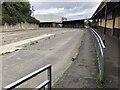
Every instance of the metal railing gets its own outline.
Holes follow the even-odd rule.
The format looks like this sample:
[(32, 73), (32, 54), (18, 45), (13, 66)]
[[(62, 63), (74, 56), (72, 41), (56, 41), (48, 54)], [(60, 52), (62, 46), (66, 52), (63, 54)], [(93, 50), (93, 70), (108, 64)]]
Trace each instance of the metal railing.
[(38, 90), (45, 89), (45, 86), (48, 85), (48, 90), (51, 90), (51, 82), (52, 84), (51, 79), (51, 64), (49, 64), (35, 71), (20, 79), (4, 87), (3, 90), (9, 90), (13, 89), (18, 86), (30, 79), (39, 74), (46, 70), (48, 70), (48, 76), (47, 80), (46, 80), (34, 89)]
[(100, 81), (103, 82), (104, 76), (104, 51), (106, 47), (105, 46), (101, 38), (95, 30), (91, 28), (91, 32), (94, 40), (97, 53), (98, 59), (99, 71), (100, 77)]

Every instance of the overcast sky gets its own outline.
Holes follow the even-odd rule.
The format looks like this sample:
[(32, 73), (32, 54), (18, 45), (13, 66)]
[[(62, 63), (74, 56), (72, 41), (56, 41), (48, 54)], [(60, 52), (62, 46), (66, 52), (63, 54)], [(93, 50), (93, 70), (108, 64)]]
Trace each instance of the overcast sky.
[[(87, 18), (85, 17), (90, 18), (97, 8), (100, 3), (101, 0), (92, 0), (92, 2), (89, 1), (91, 0), (81, 0), (77, 1), (76, 0), (72, 1), (74, 0), (68, 0), (70, 1), (64, 0), (59, 0), (59, 2), (49, 2), (44, 0), (44, 2), (41, 0), (29, 0), (31, 4), (34, 8), (35, 12), (34, 10), (34, 15), (43, 14), (53, 14), (66, 17), (70, 19), (78, 19)], [(76, 1), (75, 3), (74, 1)]]

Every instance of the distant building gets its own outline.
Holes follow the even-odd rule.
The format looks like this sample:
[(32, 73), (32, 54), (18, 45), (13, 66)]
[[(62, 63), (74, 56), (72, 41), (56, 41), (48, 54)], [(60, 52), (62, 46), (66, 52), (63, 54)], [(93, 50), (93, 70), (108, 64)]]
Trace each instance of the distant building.
[(84, 19), (79, 19), (81, 20), (75, 20), (63, 21), (63, 27), (66, 28), (83, 28), (84, 26)]
[(40, 25), (38, 26), (43, 27), (61, 27), (62, 26), (62, 22), (66, 20), (67, 20), (67, 18), (56, 15), (50, 14), (40, 14), (38, 15), (34, 15), (35, 18), (40, 21)]

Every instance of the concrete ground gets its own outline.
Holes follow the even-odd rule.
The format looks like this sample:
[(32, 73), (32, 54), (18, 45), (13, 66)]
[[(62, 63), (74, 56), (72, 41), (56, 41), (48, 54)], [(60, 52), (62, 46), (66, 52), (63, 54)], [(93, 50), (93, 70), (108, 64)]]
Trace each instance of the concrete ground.
[[(119, 61), (120, 55), (119, 57), (120, 49), (120, 41), (114, 37), (106, 34), (105, 41), (106, 48), (105, 51), (105, 68), (104, 77), (104, 81), (102, 85), (99, 84), (101, 83), (96, 82), (97, 80), (97, 64), (96, 59), (97, 61), (96, 54), (93, 42), (91, 39), (90, 35), (88, 33), (86, 34), (85, 34), (83, 43), (82, 44), (80, 49), (80, 53), (77, 59), (64, 74), (58, 81), (54, 86), (54, 88), (62, 88), (60, 89), (69, 88), (73, 88), (73, 90), (76, 88), (94, 88), (94, 90), (97, 90), (97, 88), (101, 89), (110, 90), (118, 90), (120, 89), (120, 85), (119, 80), (120, 82), (119, 71)], [(99, 34), (102, 38), (103, 36), (103, 30), (96, 30)]]
[[(1, 61), (0, 59), (0, 64), (2, 64), (2, 68), (0, 68), (0, 73), (2, 73), (2, 81), (0, 80), (2, 83), (0, 87), (3, 87), (9, 84), (38, 69), (48, 64), (52, 64), (52, 71), (53, 77), (52, 79), (54, 86), (52, 87), (57, 88), (96, 88), (100, 87), (97, 82), (97, 77), (98, 69), (96, 53), (95, 49), (94, 44), (88, 31), (86, 31), (82, 29), (78, 29), (48, 28), (40, 28), (42, 29), (31, 31), (33, 30), (27, 31), (6, 32), (0, 33), (1, 37), (0, 37), (2, 44), (1, 46), (7, 45), (16, 42), (40, 36), (46, 34), (55, 34), (55, 35), (48, 37), (35, 41), (21, 45), (22, 49), (4, 55), (0, 55)], [(117, 88), (120, 86), (118, 80), (119, 82), (119, 75), (118, 77), (119, 71), (118, 73), (119, 67), (118, 62), (119, 56), (119, 49), (120, 41), (115, 38), (108, 35), (106, 37), (105, 64), (105, 80), (103, 84), (103, 88), (108, 88), (108, 90), (111, 88)], [(21, 87), (24, 87), (33, 88), (41, 83), (45, 78), (46, 72), (41, 75), (34, 78), (28, 82), (24, 83)], [(72, 60), (72, 58), (76, 53), (76, 52), (80, 45), (79, 54), (77, 60)], [(98, 32), (101, 36), (102, 38), (103, 34), (102, 32)]]
[(76, 88), (97, 88), (101, 86), (99, 84), (98, 86), (97, 79), (98, 71), (97, 58), (96, 51), (94, 46), (94, 42), (93, 42), (90, 34), (89, 31), (86, 31), (84, 37), (83, 41), (82, 42), (81, 46), (79, 50), (79, 54), (77, 59), (75, 61), (74, 60), (72, 64), (63, 75), (57, 82), (53, 87), (54, 88), (59, 88), (63, 89), (62, 88), (64, 89), (67, 88), (65, 89), (70, 88), (74, 88), (73, 90)]
[[(2, 38), (2, 46), (8, 44), (16, 42), (23, 40), (24, 40), (35, 37), (40, 36), (44, 34), (50, 34), (51, 33), (58, 34), (56, 33), (60, 34), (62, 32), (68, 32), (69, 29), (63, 28), (65, 29), (59, 28), (41, 28), (38, 30), (33, 30), (19, 31), (8, 32), (4, 32), (0, 33), (0, 36), (1, 36), (3, 37), (0, 37), (0, 39), (1, 40)], [(72, 29), (71, 29), (69, 30), (74, 30)]]
[[(0, 71), (1, 74), (2, 72), (2, 83), (0, 86), (1, 87), (3, 87), (15, 81), (32, 72), (48, 64), (52, 64), (52, 80), (53, 84), (61, 77), (66, 70), (71, 64), (72, 62), (72, 58), (78, 49), (81, 43), (82, 38), (84, 35), (84, 30), (80, 29), (72, 29), (54, 28), (41, 28), (38, 30), (23, 31), (9, 32), (3, 32), (2, 35), (2, 46), (10, 44), (32, 38), (40, 36), (46, 34), (54, 34), (53, 36), (47, 37), (44, 38), (36, 41), (31, 41), (30, 43), (26, 43), (22, 45), (20, 45), (21, 49), (13, 52), (4, 54), (5, 55), (0, 55), (0, 58), (2, 58), (2, 60), (0, 60), (0, 64), (2, 64), (2, 68)], [(46, 72), (37, 76), (36, 77), (20, 86), (20, 87), (33, 88), (40, 84), (47, 76), (46, 77)]]

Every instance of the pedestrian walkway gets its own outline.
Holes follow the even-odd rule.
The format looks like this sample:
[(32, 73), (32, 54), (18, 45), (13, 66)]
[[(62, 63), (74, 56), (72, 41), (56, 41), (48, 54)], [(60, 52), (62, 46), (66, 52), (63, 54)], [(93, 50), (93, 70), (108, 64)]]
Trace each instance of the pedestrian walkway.
[[(102, 87), (98, 84), (97, 83), (97, 77), (98, 69), (96, 53), (93, 40), (92, 39), (89, 32), (87, 30), (83, 40), (82, 44), (79, 51), (80, 52), (78, 57), (64, 74), (53, 87), (58, 88), (97, 88)], [(113, 88), (117, 90), (117, 88), (120, 88), (119, 80), (119, 74), (118, 69), (119, 71), (119, 65), (120, 61), (117, 60), (120, 58), (119, 52), (120, 54), (120, 47), (119, 49), (120, 43), (120, 41), (114, 37), (109, 35), (106, 35), (105, 42), (106, 40), (105, 59), (105, 67), (104, 78), (104, 82), (102, 88)], [(103, 34), (102, 30), (96, 30), (101, 37), (103, 36)]]
[[(119, 85), (120, 87), (118, 80), (119, 82), (118, 71), (120, 61), (117, 60), (120, 58), (120, 54), (119, 56), (120, 52), (120, 50), (119, 45), (120, 47), (120, 41), (115, 38), (115, 37), (108, 35), (106, 35), (105, 40), (106, 47), (105, 52), (105, 72), (104, 79), (105, 77), (104, 86), (106, 88), (118, 88)], [(96, 30), (102, 38), (103, 35), (103, 30)]]
[(97, 77), (96, 79), (98, 72), (97, 58), (96, 51), (94, 45), (94, 43), (90, 34), (89, 31), (86, 30), (82, 44), (79, 50), (79, 54), (77, 59), (75, 61), (74, 60), (72, 64), (64, 74), (53, 87), (54, 88), (95, 88), (100, 87), (97, 84)]

